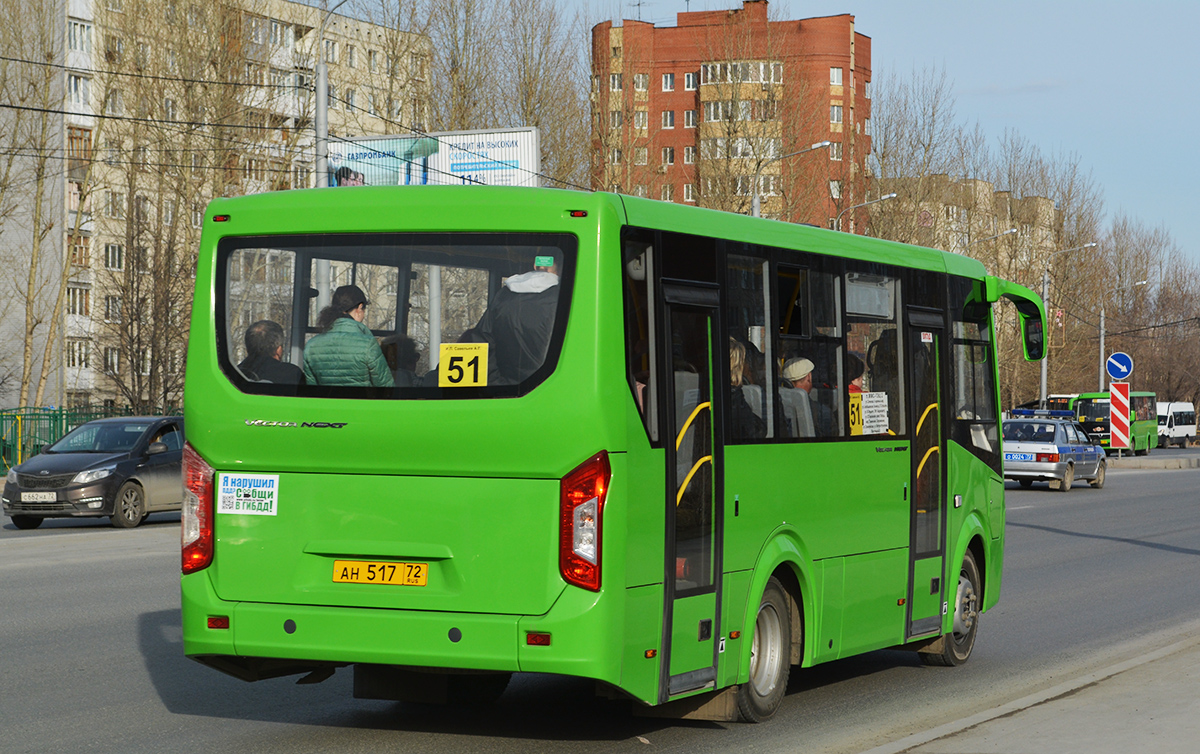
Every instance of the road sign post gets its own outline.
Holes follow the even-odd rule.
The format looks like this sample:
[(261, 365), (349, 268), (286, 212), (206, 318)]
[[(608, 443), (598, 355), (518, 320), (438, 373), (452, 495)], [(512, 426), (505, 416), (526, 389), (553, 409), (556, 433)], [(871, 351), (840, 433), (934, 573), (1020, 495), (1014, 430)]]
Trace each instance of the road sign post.
[(1130, 385), (1126, 382), (1110, 382), (1110, 449), (1128, 449), (1130, 445)]

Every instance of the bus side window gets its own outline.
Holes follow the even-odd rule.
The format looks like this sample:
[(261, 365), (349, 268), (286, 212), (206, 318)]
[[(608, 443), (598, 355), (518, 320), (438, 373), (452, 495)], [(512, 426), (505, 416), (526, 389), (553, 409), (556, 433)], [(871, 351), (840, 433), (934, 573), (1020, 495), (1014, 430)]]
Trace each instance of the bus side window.
[(657, 367), (654, 338), (656, 320), (653, 297), (654, 263), (653, 233), (627, 228), (623, 251), (622, 279), (624, 295), (625, 344), (627, 377), (633, 400), (640, 413), (649, 439), (653, 443), (658, 441), (658, 423), (656, 399)]
[[(845, 376), (847, 399), (851, 406), (851, 435), (899, 435), (905, 432), (904, 407), (905, 403), (904, 370), (901, 363), (898, 330), (901, 309), (900, 279), (873, 269), (860, 272), (848, 272), (846, 282), (847, 348)], [(919, 362), (913, 365), (913, 369), (936, 369), (936, 363)]]
[(774, 361), (780, 366), (778, 396), (787, 423), (780, 423), (779, 436), (804, 439), (841, 437), (844, 433), (843, 366), (844, 361), (841, 323), (841, 282), (839, 274), (824, 268), (832, 262), (819, 257), (809, 257), (809, 267), (781, 264), (777, 266), (775, 275), (776, 299), (774, 304), (777, 326)]

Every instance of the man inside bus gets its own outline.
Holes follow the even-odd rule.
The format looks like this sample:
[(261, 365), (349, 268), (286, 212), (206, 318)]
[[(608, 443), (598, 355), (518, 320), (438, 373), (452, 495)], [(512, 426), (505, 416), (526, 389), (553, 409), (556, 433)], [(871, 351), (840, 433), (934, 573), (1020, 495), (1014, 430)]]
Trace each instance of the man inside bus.
[(812, 374), (815, 364), (807, 358), (793, 358), (786, 362), (782, 372), (784, 387), (780, 391), (780, 399), (791, 428), (792, 437), (815, 437), (815, 431), (809, 394), (812, 388)]
[(238, 365), (238, 369), (249, 379), (280, 384), (302, 384), (304, 380), (304, 373), (298, 366), (282, 361), (284, 342), (284, 332), (282, 326), (272, 320), (260, 320), (249, 326), (244, 335), (247, 357)]
[(364, 324), (368, 302), (362, 289), (355, 285), (345, 285), (337, 288), (332, 295), (330, 305), (323, 308), (318, 316), (318, 325), (321, 331), (308, 342), (304, 351), (304, 375), (309, 385), (322, 385), (362, 387), (394, 387), (394, 378), (376, 338)]
[(539, 368), (545, 360), (553, 331), (559, 296), (559, 251), (552, 253), (540, 253), (535, 256), (533, 271), (508, 277), (490, 303), (487, 310), (474, 328), (473, 340), (488, 343), (489, 384), (519, 384)]

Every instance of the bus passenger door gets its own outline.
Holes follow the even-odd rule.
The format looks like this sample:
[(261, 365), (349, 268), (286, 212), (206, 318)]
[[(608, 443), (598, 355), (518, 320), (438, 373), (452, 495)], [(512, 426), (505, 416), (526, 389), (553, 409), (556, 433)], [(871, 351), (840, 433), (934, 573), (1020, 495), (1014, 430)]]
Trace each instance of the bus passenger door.
[(717, 324), (717, 290), (664, 283), (666, 347), (666, 367), (662, 384), (662, 401), (667, 419), (663, 436), (666, 449), (665, 554), (663, 651), (658, 700), (663, 703), (678, 694), (710, 688), (715, 685), (720, 639), (721, 510), (714, 502), (720, 498), (722, 452), (720, 442), (721, 390), (716, 388), (722, 373), (715, 359)]
[(940, 373), (939, 344), (942, 338), (942, 316), (910, 311), (909, 337), (911, 358), (911, 412), (915, 422), (912, 438), (912, 480), (910, 498), (911, 510), (909, 604), (907, 639), (940, 633), (944, 603), (945, 512), (944, 461), (939, 382)]

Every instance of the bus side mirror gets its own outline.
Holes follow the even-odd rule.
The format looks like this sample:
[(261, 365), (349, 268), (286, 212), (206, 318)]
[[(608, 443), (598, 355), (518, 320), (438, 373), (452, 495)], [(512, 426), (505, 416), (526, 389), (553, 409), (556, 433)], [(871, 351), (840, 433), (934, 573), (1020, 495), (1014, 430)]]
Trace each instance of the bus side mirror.
[(1025, 358), (1030, 361), (1040, 361), (1045, 355), (1045, 310), (1041, 298), (1031, 290), (1018, 284), (992, 276), (986, 276), (985, 281), (986, 296), (990, 304), (1002, 297), (1007, 298), (1015, 304), (1020, 322)]

